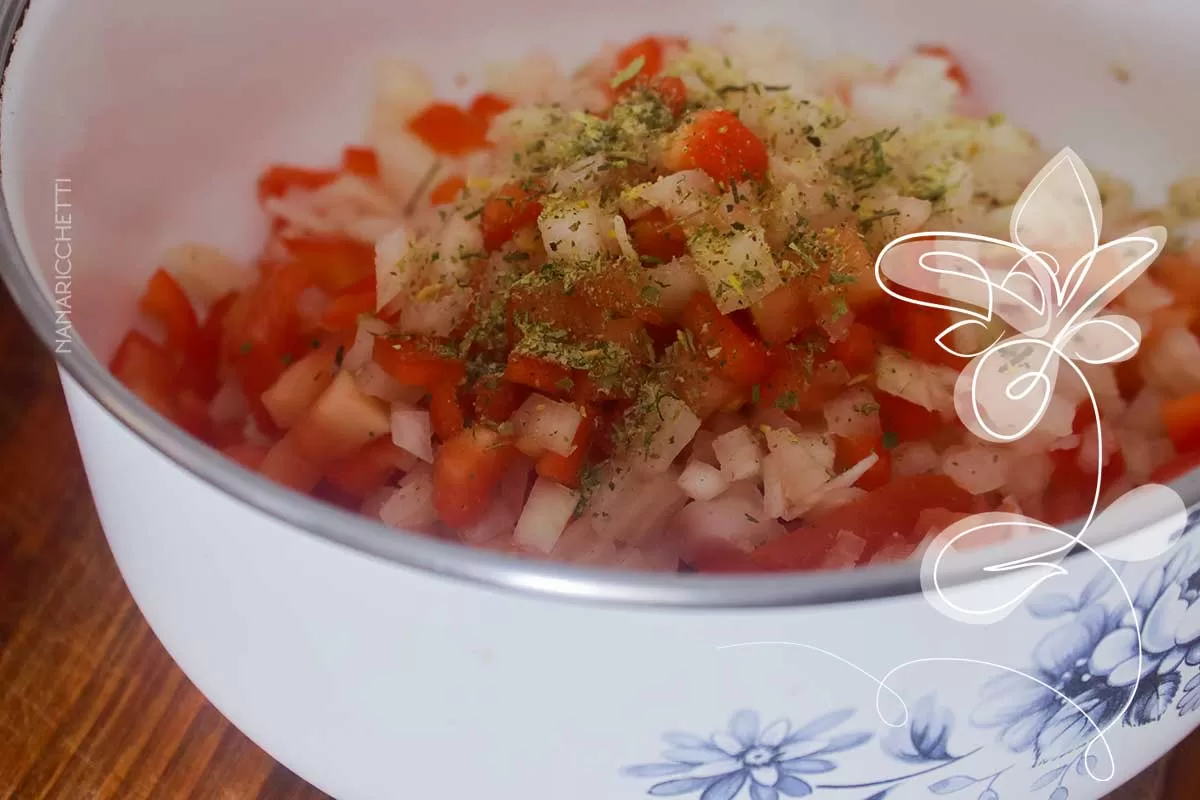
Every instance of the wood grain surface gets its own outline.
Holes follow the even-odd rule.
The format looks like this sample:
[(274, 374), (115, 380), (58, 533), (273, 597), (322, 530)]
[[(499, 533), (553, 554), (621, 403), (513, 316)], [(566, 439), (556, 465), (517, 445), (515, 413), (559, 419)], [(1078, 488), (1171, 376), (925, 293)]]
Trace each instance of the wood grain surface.
[[(122, 582), (97, 521), (52, 360), (36, 340), (7, 295), (0, 288), (0, 798), (66, 800), (220, 799), (315, 800), (326, 797), (270, 758), (229, 724), (180, 673), (149, 629)], [(1193, 800), (1200, 795), (1200, 738), (1198, 734), (1183, 744), (1171, 758), (1116, 794), (1123, 800)]]

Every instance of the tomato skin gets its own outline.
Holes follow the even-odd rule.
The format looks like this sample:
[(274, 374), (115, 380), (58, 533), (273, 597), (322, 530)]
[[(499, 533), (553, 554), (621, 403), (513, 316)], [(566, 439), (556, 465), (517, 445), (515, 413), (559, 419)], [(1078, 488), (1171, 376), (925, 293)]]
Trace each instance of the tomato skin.
[(504, 376), (507, 381), (534, 389), (550, 396), (564, 396), (574, 388), (572, 370), (564, 366), (517, 353), (512, 353), (509, 357)]
[(517, 452), (510, 440), (487, 428), (476, 426), (464, 430), (447, 441), (437, 453), (434, 463), (434, 504), (442, 521), (452, 527), (464, 527), (478, 522), (486, 512), (498, 483)]
[(408, 128), (436, 153), (447, 156), (458, 157), (487, 147), (487, 122), (453, 104), (442, 102), (433, 102), (408, 122)]
[(523, 228), (535, 225), (542, 210), (542, 205), (528, 192), (514, 182), (501, 187), (485, 204), (481, 216), (481, 224), (485, 247), (490, 253), (512, 239), (516, 232)]
[(628, 224), (628, 231), (634, 247), (638, 254), (665, 263), (688, 254), (687, 239), (682, 230), (660, 209), (656, 208)]
[(764, 144), (734, 113), (726, 110), (707, 110), (696, 113), (677, 130), (664, 156), (664, 164), (673, 171), (701, 169), (717, 182), (725, 185), (738, 180), (765, 180), (768, 167), (768, 154)]
[(854, 485), (867, 491), (883, 487), (891, 478), (891, 461), (889, 451), (883, 446), (882, 433), (878, 435), (848, 438), (844, 437), (836, 437), (836, 450), (835, 467), (839, 472), (848, 469), (875, 452), (879, 459)]
[(928, 508), (941, 508), (954, 513), (969, 513), (974, 510), (974, 498), (943, 475), (918, 475), (898, 477), (855, 501), (812, 517), (808, 522), (788, 534), (761, 547), (752, 554), (752, 559), (763, 571), (785, 571), (805, 568), (812, 556), (812, 537), (833, 537), (839, 530), (847, 530), (868, 541), (858, 563), (864, 563), (896, 532), (911, 542), (917, 534), (915, 527), (922, 512)]
[(434, 187), (430, 194), (430, 202), (434, 205), (442, 205), (451, 204), (455, 202), (459, 194), (466, 186), (466, 182), (463, 177), (457, 175), (447, 178)]
[(350, 330), (356, 328), (359, 315), (372, 313), (375, 309), (376, 301), (376, 293), (373, 289), (368, 291), (343, 294), (333, 299), (323, 312), (319, 322), (320, 327), (327, 331), (334, 332)]
[(390, 340), (386, 338), (377, 338), (373, 350), (373, 358), (390, 376), (403, 385), (421, 387), (430, 390), (439, 385), (457, 386), (465, 376), (465, 365), (460, 359), (448, 358), (433, 351), (432, 343), (420, 340)]
[(1186, 396), (1167, 400), (1162, 403), (1160, 414), (1170, 440), (1178, 452), (1185, 453), (1200, 450), (1200, 393), (1194, 393)]
[(197, 316), (189, 299), (180, 285), (166, 270), (159, 268), (153, 273), (139, 302), (139, 310), (160, 323), (165, 328), (168, 349), (183, 357), (187, 357), (196, 345), (199, 337), (200, 330)]
[(949, 49), (942, 45), (930, 44), (922, 44), (915, 49), (918, 54), (931, 57), (940, 58), (947, 62), (947, 77), (959, 85), (962, 92), (967, 92), (971, 87), (971, 83), (964, 69), (958, 59)]
[(365, 147), (346, 147), (343, 152), (342, 168), (346, 172), (367, 179), (375, 179), (379, 177), (379, 165), (377, 155), (374, 149)]
[(470, 115), (482, 122), (486, 129), (497, 116), (511, 109), (512, 104), (503, 98), (495, 94), (486, 92), (478, 95), (473, 99), (468, 111)]
[(572, 441), (574, 449), (569, 455), (565, 456), (549, 451), (540, 456), (535, 464), (535, 470), (539, 476), (555, 481), (569, 488), (579, 488), (580, 475), (587, 458), (591, 442), (599, 417), (595, 410), (584, 409), (581, 422)]
[[(696, 292), (682, 312), (681, 325), (692, 334), (699, 352), (709, 358), (722, 376), (741, 386), (751, 386), (763, 380), (771, 370), (771, 359), (764, 344), (741, 329), (734, 320), (720, 313), (711, 297), (705, 292)], [(721, 351), (714, 356), (708, 352), (717, 350)]]
[(330, 170), (317, 170), (286, 165), (272, 165), (259, 177), (257, 185), (257, 194), (260, 204), (271, 198), (281, 197), (291, 191), (314, 191), (332, 183), (337, 179), (337, 172)]

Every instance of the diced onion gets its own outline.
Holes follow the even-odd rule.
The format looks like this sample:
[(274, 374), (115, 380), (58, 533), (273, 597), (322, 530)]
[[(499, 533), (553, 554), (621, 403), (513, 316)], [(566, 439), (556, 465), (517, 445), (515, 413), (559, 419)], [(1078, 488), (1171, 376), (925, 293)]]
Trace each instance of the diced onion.
[(751, 491), (730, 491), (715, 499), (707, 501), (694, 501), (683, 508), (674, 518), (672, 526), (682, 543), (685, 558), (691, 553), (725, 545), (747, 553), (785, 533), (783, 525), (764, 512), (764, 498), (751, 486)]
[(468, 544), (476, 544), (495, 540), (510, 541), (515, 527), (525, 505), (531, 467), (530, 463), (524, 459), (519, 459), (508, 470), (502, 479), (493, 500), (482, 518), (466, 528), (459, 528), (455, 532), (459, 539)]
[(762, 468), (767, 514), (786, 520), (794, 519), (810, 508), (815, 492), (831, 480), (835, 453), (832, 444), (825, 437), (814, 434), (798, 434), (773, 428), (766, 433), (769, 453), (762, 462)]
[(365, 326), (359, 325), (356, 332), (356, 337), (350, 348), (345, 351), (342, 361), (343, 369), (356, 373), (372, 359), (375, 337)]
[(661, 530), (669, 519), (688, 499), (677, 483), (678, 475), (673, 471), (645, 474), (624, 463), (610, 463), (601, 474), (597, 487), (593, 492), (585, 513), (599, 538), (637, 544), (653, 532)]
[(538, 225), (543, 241), (556, 259), (564, 261), (586, 261), (615, 252), (618, 248), (609, 218), (597, 207), (590, 205), (583, 207), (567, 203), (563, 203), (544, 210), (538, 220)]
[(170, 249), (163, 257), (161, 262), (164, 269), (174, 276), (189, 298), (208, 306), (228, 293), (243, 290), (253, 282), (254, 274), (214, 247), (198, 244), (185, 244)]
[(248, 402), (242, 390), (237, 382), (230, 382), (222, 385), (210, 402), (208, 412), (210, 419), (219, 424), (224, 423), (234, 423), (244, 419), (249, 412)]
[(747, 426), (741, 426), (714, 439), (712, 443), (713, 450), (720, 464), (722, 473), (729, 482), (738, 481), (758, 476), (761, 472), (762, 459), (763, 455), (756, 436)]
[(391, 492), (379, 510), (379, 517), (387, 525), (401, 529), (418, 530), (426, 528), (434, 524), (438, 518), (433, 499), (434, 489), (432, 469), (426, 465), (419, 465), (403, 477), (396, 489)]
[(312, 351), (289, 366), (261, 396), (260, 400), (277, 426), (284, 429), (292, 428), (333, 382), (334, 376), (331, 354), (326, 347)]
[(679, 487), (693, 500), (710, 500), (722, 494), (729, 487), (729, 482), (721, 471), (710, 465), (698, 460), (693, 460), (685, 467), (678, 480)]
[(747, 308), (773, 291), (781, 285), (778, 267), (772, 256), (763, 229), (756, 227), (743, 226), (741, 230), (736, 229), (727, 234), (705, 236), (689, 241), (689, 248), (696, 265), (696, 270), (704, 281), (720, 312), (726, 314), (738, 309)]
[(376, 247), (376, 275), (377, 295), (376, 310), (382, 310), (395, 299), (405, 297), (412, 291), (415, 278), (414, 271), (408, 269), (404, 261), (413, 244), (406, 229), (400, 228), (378, 240)]
[(689, 257), (682, 257), (658, 266), (646, 269), (644, 273), (649, 285), (658, 289), (657, 298), (657, 310), (668, 319), (675, 319), (680, 315), (692, 296), (697, 292), (704, 290), (704, 283), (696, 271), (693, 260)]
[(868, 492), (860, 487), (849, 486), (822, 492), (815, 501), (809, 511), (813, 513), (825, 512), (842, 506), (859, 499)]
[(868, 562), (873, 565), (900, 562), (908, 559), (916, 550), (917, 544), (909, 541), (899, 534), (895, 532), (875, 553)]
[(423, 388), (415, 386), (406, 386), (398, 382), (377, 363), (373, 360), (368, 362), (353, 375), (359, 389), (366, 394), (380, 399), (390, 403), (399, 402), (410, 404), (416, 404), (426, 392)]
[(892, 471), (895, 476), (907, 476), (933, 473), (940, 469), (942, 461), (940, 456), (932, 444), (922, 441), (901, 443), (891, 450)]
[(393, 443), (397, 446), (427, 463), (433, 463), (432, 426), (430, 412), (397, 402), (391, 408), (391, 434)]
[(557, 401), (538, 394), (530, 396), (512, 416), (510, 420), (514, 430), (517, 448), (527, 455), (535, 457), (547, 451), (563, 456), (569, 456), (574, 450), (573, 441), (582, 418), (578, 409), (573, 405)]
[(977, 495), (997, 490), (1003, 487), (1007, 481), (1010, 467), (1010, 455), (1000, 448), (980, 446), (955, 446), (948, 449), (943, 456), (942, 468), (945, 475), (966, 491)]
[(953, 389), (958, 374), (951, 368), (927, 364), (913, 359), (894, 348), (882, 346), (876, 364), (876, 383), (880, 390), (906, 400), (931, 411), (950, 412), (954, 407)]
[(547, 554), (551, 553), (574, 513), (579, 499), (578, 493), (546, 478), (538, 478), (531, 490), (514, 532), (514, 541), (522, 548)]
[(828, 430), (832, 434), (849, 438), (856, 438), (874, 435), (881, 430), (879, 412), (879, 407), (870, 391), (864, 387), (853, 387), (825, 405), (824, 414)]
[(852, 567), (856, 564), (866, 547), (866, 541), (852, 532), (845, 530), (841, 530), (837, 534), (820, 566), (825, 569), (836, 569)]
[(705, 212), (712, 203), (716, 193), (716, 183), (700, 169), (677, 172), (660, 178), (652, 184), (647, 184), (636, 187), (627, 193), (634, 199), (639, 200), (661, 209), (675, 219), (693, 219)]
[(622, 255), (627, 259), (635, 263), (640, 263), (639, 255), (635, 249), (631, 240), (623, 217), (618, 214), (613, 217), (612, 227), (614, 235)]
[(639, 466), (652, 473), (665, 473), (679, 454), (686, 448), (700, 428), (701, 421), (684, 402), (674, 397), (666, 396), (658, 399), (655, 413), (650, 414), (650, 419), (659, 426), (650, 437), (644, 451), (639, 452)]

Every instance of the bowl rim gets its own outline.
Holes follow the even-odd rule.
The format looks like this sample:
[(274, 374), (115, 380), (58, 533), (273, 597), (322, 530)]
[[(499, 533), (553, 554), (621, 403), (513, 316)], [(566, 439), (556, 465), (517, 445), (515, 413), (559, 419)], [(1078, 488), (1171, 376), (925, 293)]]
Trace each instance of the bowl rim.
[[(63, 381), (68, 377), (130, 433), (197, 479), (262, 514), (306, 534), (400, 567), (471, 584), (477, 588), (510, 591), (539, 599), (646, 608), (738, 609), (803, 607), (907, 596), (922, 591), (920, 560), (839, 570), (786, 574), (730, 575), (642, 572), (585, 567), (509, 555), (387, 527), (383, 523), (276, 484), (230, 460), (165, 419), (129, 391), (97, 360), (76, 333), (70, 352), (59, 352), (53, 342), (54, 313), (52, 304), (18, 243), (4, 190), (0, 184), (0, 277), (40, 342), (54, 356)], [(3, 71), (0, 111), (8, 97), (11, 63), (31, 0), (0, 0), (0, 67)], [(965, 568), (938, 577), (943, 587), (970, 581), (979, 572)], [(1200, 493), (1200, 473), (1194, 472), (1187, 479), (1189, 490), (1181, 493), (1190, 509)], [(980, 553), (1001, 551), (1002, 547), (981, 548)]]

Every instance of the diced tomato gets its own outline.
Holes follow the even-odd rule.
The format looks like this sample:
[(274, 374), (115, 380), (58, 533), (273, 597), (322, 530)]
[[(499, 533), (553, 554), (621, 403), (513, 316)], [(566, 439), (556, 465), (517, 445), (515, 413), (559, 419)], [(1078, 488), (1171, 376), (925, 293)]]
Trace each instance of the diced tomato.
[(276, 426), (281, 429), (289, 429), (305, 416), (308, 410), (333, 382), (337, 349), (332, 343), (325, 343), (320, 347), (312, 350), (302, 358), (289, 365), (279, 377), (260, 397), (260, 401), (267, 410)]
[(663, 102), (671, 112), (673, 116), (677, 118), (683, 114), (686, 109), (688, 100), (686, 86), (680, 78), (672, 76), (663, 76), (654, 79), (650, 84), (650, 89), (659, 95)]
[(435, 152), (444, 156), (458, 157), (486, 147), (487, 126), (485, 121), (453, 104), (442, 102), (433, 102), (409, 121), (408, 128)]
[(540, 456), (535, 465), (536, 472), (540, 476), (557, 482), (571, 488), (578, 488), (580, 475), (587, 458), (592, 437), (599, 418), (596, 410), (585, 410), (572, 442), (574, 449), (570, 454), (565, 456), (549, 451)]
[(837, 436), (835, 467), (839, 472), (849, 469), (873, 453), (878, 456), (878, 461), (854, 484), (858, 487), (869, 490), (878, 488), (886, 484), (891, 479), (891, 467), (890, 452), (883, 446), (882, 435), (849, 438)]
[(848, 379), (848, 374), (842, 365), (830, 360), (813, 358), (804, 348), (784, 347), (773, 350), (773, 357), (778, 366), (760, 385), (757, 403), (758, 408), (776, 408), (793, 413), (807, 413), (820, 412), (824, 406), (842, 392)]
[(879, 392), (877, 398), (880, 408), (880, 419), (884, 430), (894, 434), (902, 441), (916, 441), (929, 438), (944, 427), (945, 423), (939, 415), (922, 407), (890, 394)]
[(721, 314), (712, 298), (705, 292), (696, 292), (682, 313), (682, 324), (692, 335), (700, 353), (710, 359), (722, 376), (742, 386), (751, 386), (763, 380), (771, 370), (771, 361), (765, 345), (759, 340), (748, 334), (730, 318)]
[(955, 513), (969, 513), (975, 509), (972, 496), (943, 475), (898, 476), (859, 499), (826, 512), (812, 515), (806, 523), (788, 534), (761, 547), (753, 553), (752, 559), (760, 568), (770, 571), (804, 568), (811, 561), (814, 543), (821, 543), (842, 530), (847, 530), (868, 541), (859, 563), (869, 559), (894, 532), (911, 541), (915, 539), (917, 522), (923, 510), (929, 508), (942, 508)]
[(452, 527), (465, 527), (478, 521), (486, 512), (492, 500), (496, 487), (516, 452), (510, 440), (485, 427), (476, 426), (464, 430), (447, 441), (437, 453), (434, 464), (434, 502), (441, 521)]
[(415, 457), (398, 447), (388, 437), (382, 437), (369, 443), (352, 455), (327, 467), (324, 473), (324, 479), (350, 497), (361, 500), (374, 491), (384, 486), (397, 471), (409, 468), (416, 462)]
[(1149, 480), (1153, 483), (1168, 483), (1193, 471), (1200, 468), (1200, 450), (1181, 454), (1155, 469), (1150, 476)]
[(444, 442), (451, 439), (465, 428), (465, 419), (456, 384), (443, 383), (432, 387), (429, 408), (432, 428), (435, 435)]
[[(944, 310), (906, 304), (898, 303), (894, 309), (899, 327), (902, 332), (902, 348), (908, 351), (917, 360), (932, 364), (947, 366), (957, 370), (962, 369), (966, 363), (964, 359), (949, 352), (938, 343), (937, 339), (952, 323), (950, 314)], [(948, 346), (953, 347), (953, 342), (947, 341)]]
[(731, 411), (743, 406), (751, 393), (750, 387), (741, 386), (725, 378), (711, 361), (697, 353), (684, 349), (673, 353), (670, 365), (670, 385), (696, 415), (703, 419), (721, 411)]
[(1186, 396), (1167, 400), (1162, 403), (1160, 414), (1169, 437), (1178, 452), (1184, 453), (1200, 450), (1200, 393), (1194, 393)]
[(429, 389), (442, 385), (457, 386), (465, 376), (465, 365), (460, 359), (447, 357), (434, 351), (432, 342), (413, 339), (392, 340), (380, 337), (375, 343), (373, 354), (375, 361), (392, 377), (401, 384)]
[(298, 332), (297, 300), (310, 282), (305, 270), (297, 265), (286, 265), (270, 269), (254, 287), (239, 297), (228, 311), (223, 349), (225, 360), (232, 365), (240, 380), (244, 392), (254, 406), (259, 395), (269, 387), (286, 368), (292, 345)]
[(288, 434), (272, 446), (259, 465), (258, 469), (261, 474), (285, 486), (301, 492), (311, 492), (321, 480), (321, 466), (316, 463), (298, 447), (297, 440), (292, 434)]
[(497, 376), (491, 376), (480, 380), (473, 388), (475, 392), (474, 409), (476, 418), (496, 423), (506, 422), (525, 400), (529, 393), (529, 388)]
[(716, 181), (723, 184), (743, 180), (764, 180), (768, 166), (768, 154), (764, 144), (734, 113), (727, 110), (707, 110), (696, 113), (676, 131), (664, 156), (664, 163), (672, 172), (700, 168)]
[(513, 352), (509, 357), (504, 375), (507, 381), (532, 388), (547, 395), (558, 396), (568, 395), (574, 386), (571, 369), (561, 365)]
[(628, 45), (619, 51), (614, 62), (615, 73), (620, 73), (641, 57), (643, 64), (636, 76), (631, 76), (630, 80), (638, 76), (652, 77), (657, 76), (664, 66), (664, 51), (663, 44), (658, 37), (647, 36)]
[(171, 388), (176, 368), (174, 361), (165, 349), (135, 329), (128, 333), (117, 348), (110, 362), (110, 371), (134, 394), (165, 417), (172, 418)]
[(377, 293), (373, 289), (368, 291), (343, 294), (333, 299), (323, 312), (319, 322), (321, 328), (328, 331), (341, 331), (355, 329), (359, 315), (372, 313), (375, 309)]
[(466, 187), (466, 182), (463, 177), (456, 175), (445, 179), (432, 189), (430, 196), (430, 202), (434, 205), (443, 205), (450, 204), (456, 201), (460, 192)]
[(542, 209), (541, 204), (518, 184), (510, 183), (500, 188), (484, 205), (481, 217), (481, 224), (485, 246), (488, 251), (493, 251), (513, 238), (517, 231), (536, 224)]
[(282, 165), (276, 165), (268, 168), (260, 177), (257, 185), (259, 202), (261, 203), (272, 197), (280, 197), (291, 191), (314, 191), (332, 183), (337, 179), (337, 172), (330, 170), (318, 170)]
[(656, 208), (628, 224), (628, 231), (634, 247), (639, 255), (665, 263), (687, 254), (687, 239), (682, 230), (660, 209)]
[(347, 172), (368, 179), (379, 178), (379, 167), (377, 155), (373, 149), (364, 147), (346, 147), (343, 153), (342, 169)]
[(856, 322), (850, 326), (847, 336), (831, 345), (830, 355), (843, 364), (852, 375), (872, 373), (878, 353), (879, 337), (874, 329), (864, 324)]
[(375, 272), (375, 253), (372, 245), (344, 237), (331, 236), (327, 237), (311, 236), (287, 239), (284, 244), (296, 263), (304, 269), (313, 283), (328, 294), (339, 294), (357, 283), (373, 276)]
[(959, 85), (960, 89), (965, 93), (969, 90), (971, 85), (967, 75), (959, 60), (949, 49), (941, 45), (925, 44), (917, 47), (916, 51), (921, 55), (943, 59), (947, 64), (947, 77)]
[(751, 306), (750, 310), (757, 328), (765, 343), (772, 346), (782, 345), (795, 338), (815, 322), (810, 305), (807, 288), (800, 282), (792, 281), (776, 289)]
[(222, 448), (221, 452), (227, 457), (248, 469), (257, 471), (266, 457), (270, 448), (264, 446), (242, 441)]
[(509, 110), (513, 106), (507, 100), (495, 94), (489, 93), (481, 93), (474, 98), (469, 108), (469, 113), (477, 119), (482, 121), (486, 129), (497, 116)]
[(1174, 296), (1177, 304), (1186, 308), (1194, 308), (1200, 305), (1200, 261), (1185, 255), (1164, 252), (1153, 264), (1150, 273), (1153, 278), (1169, 289)]
[(174, 278), (160, 267), (153, 273), (139, 302), (139, 310), (161, 324), (165, 330), (168, 348), (182, 357), (188, 357), (197, 343), (199, 332), (199, 325), (195, 311), (187, 295)]
[(219, 388), (220, 382), (218, 371), (225, 321), (238, 296), (235, 291), (221, 297), (211, 305), (189, 357), (180, 367), (180, 381), (197, 392), (206, 400), (210, 400)]

